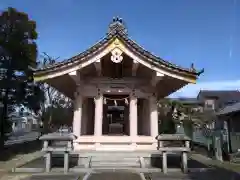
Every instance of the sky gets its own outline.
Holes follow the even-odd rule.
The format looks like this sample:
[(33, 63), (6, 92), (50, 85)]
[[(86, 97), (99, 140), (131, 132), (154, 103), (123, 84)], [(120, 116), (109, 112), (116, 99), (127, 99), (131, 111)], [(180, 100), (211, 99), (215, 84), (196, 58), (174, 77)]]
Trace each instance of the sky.
[(146, 1), (140, 0), (117, 0), (57, 0), (0, 0), (0, 11), (4, 10), (8, 7), (13, 7), (20, 11), (26, 12), (32, 20), (36, 21), (37, 25), (37, 31), (39, 36), (37, 41), (39, 54), (44, 52), (53, 57), (63, 60), (71, 57), (85, 50), (90, 47), (105, 36), (110, 22), (114, 16), (120, 16), (126, 23), (130, 37), (140, 45), (154, 54), (168, 61), (183, 67), (190, 67), (191, 63), (194, 63), (195, 68), (200, 69), (204, 68), (205, 72), (200, 77), (196, 84), (187, 86), (172, 95), (176, 97), (182, 96), (195, 97), (200, 89), (228, 90), (236, 90), (240, 89), (240, 6), (240, 0), (150, 0)]

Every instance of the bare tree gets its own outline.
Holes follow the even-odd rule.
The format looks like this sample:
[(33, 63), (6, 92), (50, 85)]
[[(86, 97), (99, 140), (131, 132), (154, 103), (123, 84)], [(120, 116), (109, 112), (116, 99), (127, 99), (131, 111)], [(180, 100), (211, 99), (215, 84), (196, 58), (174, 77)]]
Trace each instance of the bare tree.
[[(56, 98), (54, 97), (58, 94), (57, 90), (48, 84), (44, 82), (42, 82), (41, 81), (40, 86), (45, 95), (45, 101), (42, 103), (41, 104), (40, 109), (38, 113), (40, 115), (43, 127), (43, 131), (45, 132), (49, 131), (49, 129), (52, 119), (52, 107)], [(45, 68), (55, 63), (58, 58), (54, 58), (49, 56), (48, 54), (44, 52), (40, 59), (40, 60), (38, 63), (38, 68)]]

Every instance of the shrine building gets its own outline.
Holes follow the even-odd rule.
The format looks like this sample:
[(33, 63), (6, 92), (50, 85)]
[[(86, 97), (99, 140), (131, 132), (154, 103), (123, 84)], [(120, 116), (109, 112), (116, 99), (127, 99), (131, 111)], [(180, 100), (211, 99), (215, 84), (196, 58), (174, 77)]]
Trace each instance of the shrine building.
[(158, 121), (157, 100), (165, 97), (176, 91), (189, 83), (195, 83), (198, 77), (202, 73), (192, 68), (183, 68), (168, 62), (152, 54), (139, 45), (128, 36), (128, 32), (122, 19), (118, 18), (114, 18), (110, 24), (106, 36), (101, 40), (87, 50), (69, 59), (50, 65), (45, 68), (36, 70), (34, 74), (34, 80), (37, 82), (41, 81), (47, 83), (68, 97), (74, 100), (73, 133), (78, 137), (74, 143), (74, 150), (121, 151), (150, 150), (156, 150), (157, 142), (155, 138), (158, 134)]

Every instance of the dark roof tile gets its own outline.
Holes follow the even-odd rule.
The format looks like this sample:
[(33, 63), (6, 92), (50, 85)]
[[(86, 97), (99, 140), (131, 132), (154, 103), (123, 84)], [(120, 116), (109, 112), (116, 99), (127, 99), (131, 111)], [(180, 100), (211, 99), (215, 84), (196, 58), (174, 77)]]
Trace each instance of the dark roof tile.
[(238, 98), (239, 100), (240, 96), (240, 91), (236, 90), (201, 90), (198, 95), (198, 98), (201, 97), (205, 98), (208, 97), (226, 98)]
[(227, 106), (218, 112), (217, 111), (216, 115), (221, 116), (221, 115), (225, 115), (236, 112), (240, 111), (240, 103), (238, 103), (240, 102), (236, 103), (232, 105)]
[[(142, 57), (149, 61), (149, 63), (154, 64), (152, 65), (164, 67), (173, 71), (176, 71), (190, 74), (195, 76), (199, 76), (203, 71), (199, 72), (196, 72), (195, 70), (188, 68), (183, 68), (181, 67), (166, 61), (152, 54), (151, 53), (140, 46), (128, 37), (126, 32), (124, 30), (123, 26), (118, 25), (113, 28), (111, 32), (108, 33), (106, 37), (105, 37), (100, 41), (91, 47), (87, 50), (69, 59), (64, 60), (64, 61), (53, 64), (41, 69), (36, 70), (37, 73), (39, 73), (53, 70), (61, 66), (66, 66), (70, 65), (77, 64), (91, 56), (92, 56), (111, 43), (114, 38), (118, 38), (123, 41), (123, 43), (141, 57)], [(114, 22), (119, 24), (119, 19), (116, 20), (118, 21), (114, 21)]]

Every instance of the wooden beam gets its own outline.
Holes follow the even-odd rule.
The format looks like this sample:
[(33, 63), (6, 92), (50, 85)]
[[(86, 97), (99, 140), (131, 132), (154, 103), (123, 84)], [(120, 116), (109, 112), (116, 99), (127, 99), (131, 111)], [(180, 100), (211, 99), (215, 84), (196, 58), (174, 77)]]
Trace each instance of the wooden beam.
[(145, 84), (149, 83), (149, 79), (145, 78), (147, 79), (132, 77), (126, 77), (119, 79), (110, 78), (106, 77), (100, 77), (94, 78), (88, 77), (90, 78), (85, 78), (84, 81), (89, 84)]
[(77, 71), (73, 71), (69, 73), (69, 76), (74, 80), (77, 85), (81, 84), (80, 83), (80, 74), (79, 70), (75, 70)]
[(101, 63), (100, 59), (94, 62), (95, 69), (96, 67), (97, 76), (101, 76), (102, 74)]
[[(88, 84), (83, 84), (85, 85), (81, 87), (81, 94), (84, 96), (95, 97), (97, 94), (97, 89), (100, 88), (102, 93), (107, 94), (120, 95), (124, 95), (129, 94), (132, 92), (132, 88), (128, 87), (121, 87), (119, 86), (115, 88), (116, 87), (112, 87), (105, 84), (106, 85), (99, 85), (97, 88), (96, 85)], [(140, 97), (147, 98), (153, 94), (154, 90), (150, 87), (143, 89), (141, 87), (137, 87), (136, 89), (135, 87), (135, 93), (137, 97)]]
[(139, 66), (139, 63), (135, 60), (133, 60), (132, 69), (132, 76), (136, 76), (137, 70)]
[(164, 74), (160, 73), (155, 71), (152, 78), (151, 83), (151, 84), (154, 88), (160, 80), (164, 77)]

